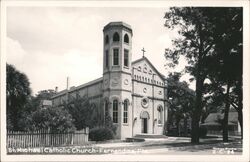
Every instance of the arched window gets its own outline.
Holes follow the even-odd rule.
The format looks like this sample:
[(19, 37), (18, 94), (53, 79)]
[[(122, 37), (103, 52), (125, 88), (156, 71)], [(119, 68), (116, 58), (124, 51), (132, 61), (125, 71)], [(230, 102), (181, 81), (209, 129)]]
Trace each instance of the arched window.
[(109, 42), (109, 36), (107, 34), (105, 37), (105, 44), (108, 44)]
[(126, 100), (124, 102), (123, 117), (123, 123), (128, 123), (128, 106), (129, 102), (130, 101)]
[(158, 124), (163, 124), (163, 108), (160, 104), (160, 107), (159, 105), (157, 109), (158, 113)]
[(124, 37), (124, 41), (125, 43), (129, 43), (129, 38), (127, 34), (125, 34)]
[(119, 42), (120, 38), (118, 33), (116, 31), (113, 36), (113, 42)]
[(114, 99), (116, 100), (113, 100), (113, 123), (118, 123), (118, 100)]

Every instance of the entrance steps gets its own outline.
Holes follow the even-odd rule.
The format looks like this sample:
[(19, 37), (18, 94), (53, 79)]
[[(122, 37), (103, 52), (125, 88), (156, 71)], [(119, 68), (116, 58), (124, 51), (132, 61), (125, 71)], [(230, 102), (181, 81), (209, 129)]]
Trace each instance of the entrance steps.
[(138, 138), (168, 138), (168, 137), (164, 135), (150, 134), (138, 134), (133, 137)]
[(131, 138), (127, 138), (126, 137), (125, 142), (144, 142), (146, 138), (147, 139), (164, 139), (168, 138), (167, 136), (163, 135), (149, 134), (139, 134), (135, 135), (135, 136)]

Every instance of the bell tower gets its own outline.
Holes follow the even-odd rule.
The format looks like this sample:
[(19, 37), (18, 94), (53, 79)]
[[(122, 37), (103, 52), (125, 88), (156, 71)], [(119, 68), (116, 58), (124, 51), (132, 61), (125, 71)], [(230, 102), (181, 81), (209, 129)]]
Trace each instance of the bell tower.
[(124, 139), (132, 136), (131, 129), (132, 131), (132, 118), (131, 114), (132, 112), (131, 108), (132, 98), (132, 79), (131, 75), (132, 69), (131, 65), (132, 53), (132, 31), (131, 26), (123, 22), (111, 22), (105, 26), (103, 30), (103, 94), (105, 111), (109, 113), (112, 119), (114, 124), (117, 127), (116, 132), (116, 137), (119, 138)]

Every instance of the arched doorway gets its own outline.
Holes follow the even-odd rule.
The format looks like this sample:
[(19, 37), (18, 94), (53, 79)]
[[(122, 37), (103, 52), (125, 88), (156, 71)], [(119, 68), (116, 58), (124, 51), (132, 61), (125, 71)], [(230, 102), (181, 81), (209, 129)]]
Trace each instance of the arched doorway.
[(148, 133), (148, 125), (149, 113), (146, 111), (142, 111), (140, 115), (140, 117), (142, 120), (142, 133)]

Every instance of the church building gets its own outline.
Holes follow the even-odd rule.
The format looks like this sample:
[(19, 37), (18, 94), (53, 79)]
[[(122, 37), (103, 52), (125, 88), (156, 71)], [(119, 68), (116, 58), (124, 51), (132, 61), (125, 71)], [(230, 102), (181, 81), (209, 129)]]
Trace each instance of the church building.
[(166, 96), (167, 88), (166, 79), (153, 65), (144, 55), (144, 48), (143, 51), (143, 57), (132, 62), (132, 38), (133, 34), (131, 26), (123, 22), (111, 22), (103, 27), (103, 75), (102, 77), (76, 87), (72, 87), (59, 92), (51, 98), (53, 106), (57, 106), (61, 104), (69, 98), (69, 96), (76, 96), (77, 94), (81, 96), (87, 96), (91, 103), (98, 105), (97, 107), (101, 108), (104, 116), (106, 111), (109, 113), (114, 123), (117, 127), (116, 132), (116, 139), (123, 139), (140, 134), (155, 134), (160, 135), (164, 133), (164, 125), (167, 119), (167, 101)]

